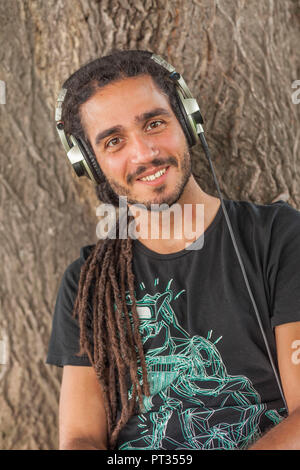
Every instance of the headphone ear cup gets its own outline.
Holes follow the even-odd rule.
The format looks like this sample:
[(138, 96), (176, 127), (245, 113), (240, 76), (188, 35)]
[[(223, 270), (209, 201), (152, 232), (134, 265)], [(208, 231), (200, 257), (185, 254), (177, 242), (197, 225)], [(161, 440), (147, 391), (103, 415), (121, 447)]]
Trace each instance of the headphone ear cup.
[(196, 140), (187, 116), (184, 106), (180, 97), (177, 92), (176, 94), (176, 99), (179, 110), (180, 118), (180, 122), (188, 142), (188, 147), (192, 147), (196, 144)]
[(86, 162), (89, 167), (93, 177), (95, 181), (95, 183), (100, 184), (104, 182), (105, 178), (101, 169), (96, 159), (89, 148), (87, 144), (82, 139), (78, 138), (77, 139), (78, 145)]

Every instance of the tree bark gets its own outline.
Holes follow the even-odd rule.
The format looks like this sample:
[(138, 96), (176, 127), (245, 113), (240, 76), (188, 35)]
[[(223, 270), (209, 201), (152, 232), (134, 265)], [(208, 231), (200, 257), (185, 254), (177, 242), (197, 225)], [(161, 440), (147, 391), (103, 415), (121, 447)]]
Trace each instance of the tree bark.
[[(0, 336), (7, 350), (7, 363), (0, 365), (0, 449), (56, 449), (58, 444), (58, 404), (61, 370), (45, 364), (54, 305), (61, 277), (67, 265), (78, 257), (80, 246), (96, 242), (96, 208), (98, 204), (91, 182), (85, 178), (77, 179), (62, 149), (55, 130), (54, 115), (56, 97), (63, 81), (84, 63), (107, 53), (114, 47), (152, 50), (162, 55), (181, 72), (199, 102), (205, 121), (204, 126), (223, 197), (265, 203), (281, 197), (300, 210), (300, 182), (299, 127), (300, 107), (292, 101), (293, 83), (300, 78), (300, 58), (299, 41), (300, 5), (298, 0), (275, 1), (235, 0), (99, 0), (2, 0), (0, 4), (0, 78), (5, 84), (5, 103), (0, 104), (1, 132), (1, 227), (0, 238), (2, 275), (1, 290)], [(199, 146), (193, 153), (193, 167), (201, 187), (210, 194), (217, 195), (209, 167)]]

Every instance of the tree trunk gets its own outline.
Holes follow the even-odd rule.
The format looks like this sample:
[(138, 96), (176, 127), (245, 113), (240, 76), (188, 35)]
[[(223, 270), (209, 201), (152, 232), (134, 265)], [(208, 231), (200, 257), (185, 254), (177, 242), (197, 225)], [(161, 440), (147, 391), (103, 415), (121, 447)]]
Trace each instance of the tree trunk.
[[(0, 57), (1, 177), (1, 264), (3, 271), (1, 284), (0, 351), (7, 351), (0, 359), (0, 449), (56, 449), (58, 444), (58, 400), (62, 370), (45, 364), (53, 311), (59, 283), (66, 266), (78, 256), (80, 246), (96, 242), (96, 208), (98, 204), (91, 182), (85, 178), (77, 179), (59, 143), (54, 124), (54, 112), (56, 97), (63, 81), (82, 64), (107, 53), (114, 47), (152, 50), (162, 55), (182, 73), (199, 103), (205, 119), (205, 129), (222, 192), (224, 197), (266, 203), (281, 197), (300, 210), (299, 107), (291, 95), (297, 91), (291, 86), (300, 76), (299, 24), (300, 20), (299, 0), (276, 1), (272, 0), (173, 0), (99, 0), (2, 0), (0, 4), (1, 44)], [(201, 187), (211, 194), (217, 195), (208, 165), (200, 147), (193, 151), (193, 167)]]

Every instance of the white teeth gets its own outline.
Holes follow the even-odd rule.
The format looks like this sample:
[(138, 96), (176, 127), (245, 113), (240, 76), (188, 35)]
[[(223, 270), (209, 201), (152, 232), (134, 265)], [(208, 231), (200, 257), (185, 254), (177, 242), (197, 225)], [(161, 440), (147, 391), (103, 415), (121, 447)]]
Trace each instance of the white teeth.
[(152, 175), (151, 175), (141, 178), (142, 181), (152, 181), (159, 177), (166, 172), (166, 168), (163, 168), (165, 169), (159, 171), (156, 173)]

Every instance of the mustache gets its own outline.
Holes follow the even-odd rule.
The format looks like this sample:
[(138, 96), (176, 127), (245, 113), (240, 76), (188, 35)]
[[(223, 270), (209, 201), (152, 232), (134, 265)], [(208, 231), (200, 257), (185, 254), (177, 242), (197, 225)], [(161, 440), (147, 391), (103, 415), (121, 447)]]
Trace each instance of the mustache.
[(138, 168), (135, 175), (130, 175), (127, 179), (127, 183), (129, 184), (134, 180), (137, 178), (150, 167), (170, 166), (172, 165), (178, 168), (178, 164), (176, 159), (172, 156), (171, 155), (168, 159), (164, 160), (159, 159), (155, 159), (148, 165), (150, 166), (142, 166)]

